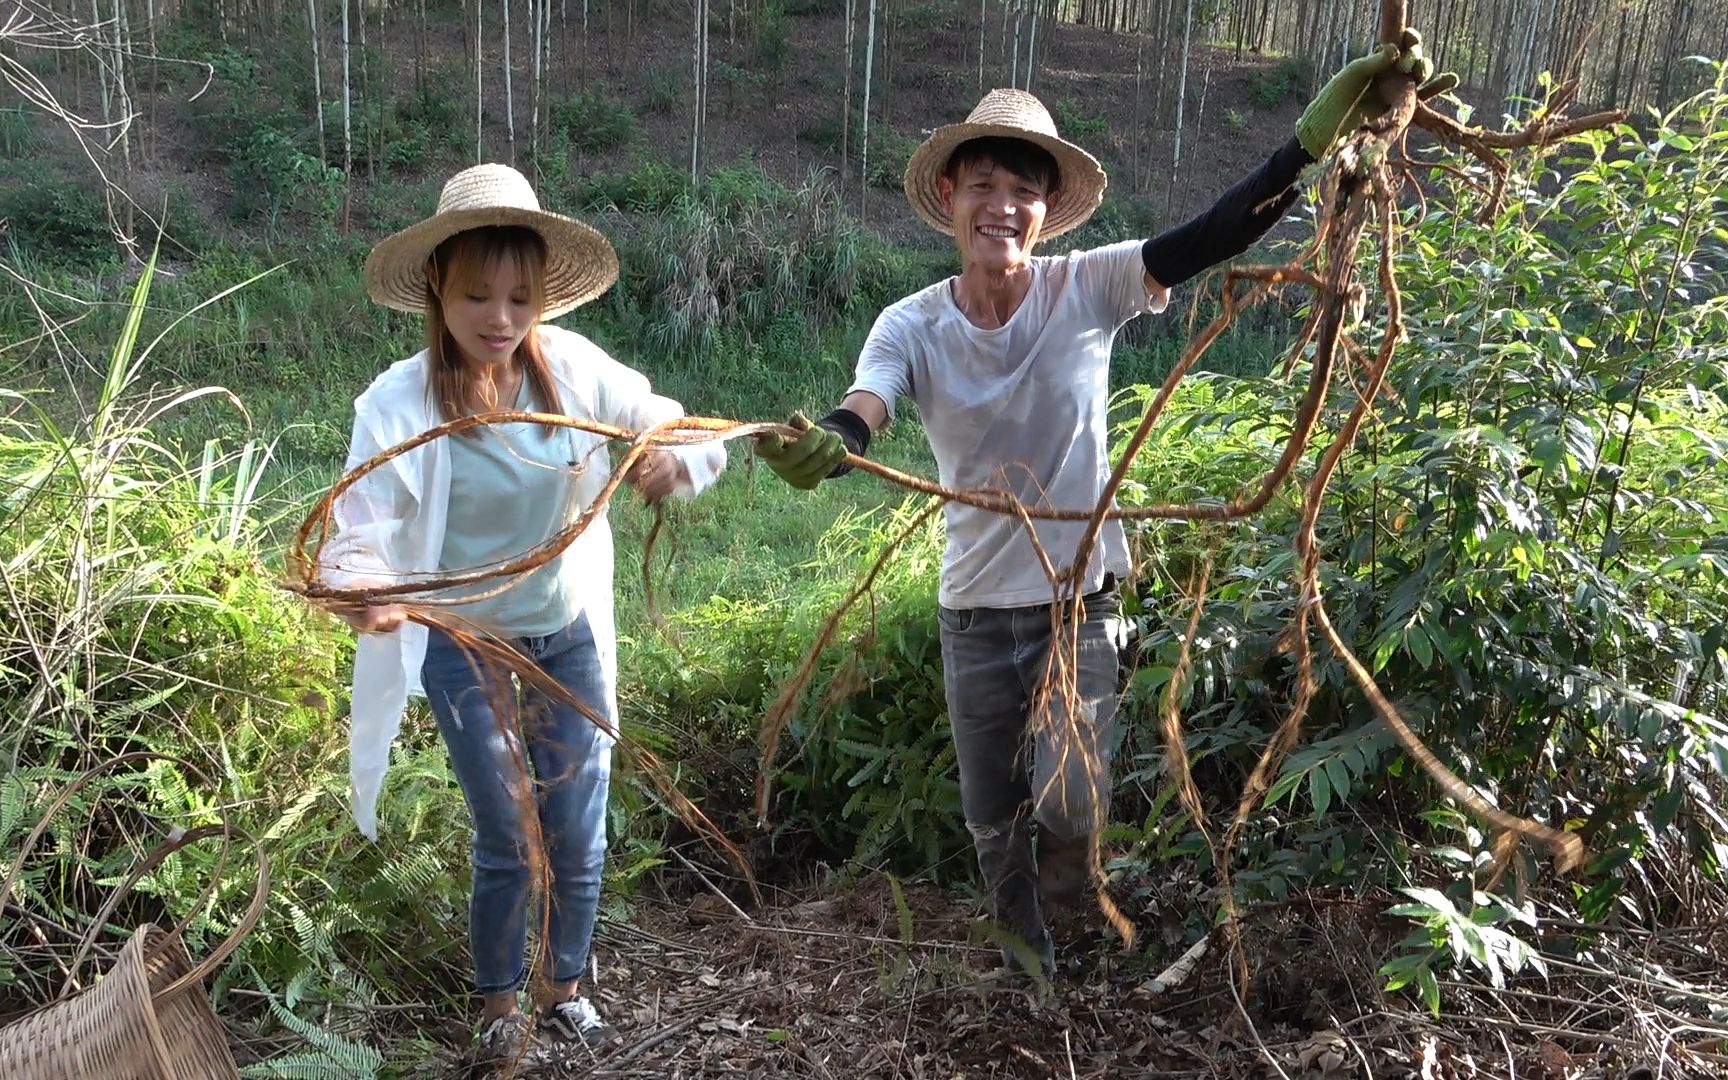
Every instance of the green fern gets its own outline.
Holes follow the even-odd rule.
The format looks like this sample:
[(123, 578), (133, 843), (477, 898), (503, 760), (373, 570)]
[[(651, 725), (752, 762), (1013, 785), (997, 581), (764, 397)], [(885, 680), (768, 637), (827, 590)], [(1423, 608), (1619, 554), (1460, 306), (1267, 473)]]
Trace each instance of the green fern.
[(384, 1065), (383, 1055), (375, 1049), (306, 1020), (272, 998), (270, 1009), (272, 1016), (284, 1027), (310, 1044), (310, 1048), (247, 1067), (241, 1075), (268, 1080), (373, 1080)]
[(386, 862), (381, 869), (381, 876), (395, 891), (405, 896), (427, 896), (446, 871), (439, 853), (430, 847), (421, 847), (405, 858)]
[(906, 946), (911, 946), (913, 939), (913, 927), (912, 914), (906, 899), (903, 888), (898, 878), (892, 874), (887, 874), (887, 879), (890, 885), (893, 902), (896, 910), (901, 943)]

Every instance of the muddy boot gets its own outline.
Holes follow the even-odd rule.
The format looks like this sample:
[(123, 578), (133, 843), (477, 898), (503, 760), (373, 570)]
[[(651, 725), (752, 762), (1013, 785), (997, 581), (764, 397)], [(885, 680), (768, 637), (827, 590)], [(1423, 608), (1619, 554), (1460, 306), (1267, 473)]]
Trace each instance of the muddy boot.
[(1037, 860), (1039, 894), (1044, 904), (1057, 907), (1073, 906), (1086, 891), (1090, 880), (1092, 839), (1085, 835), (1069, 838), (1060, 837), (1047, 827), (1040, 825)]
[(1047, 978), (1054, 968), (1053, 948), (1044, 921), (1035, 877), (1030, 822), (1023, 816), (996, 825), (970, 826), (995, 925), (1002, 938), (1003, 965), (1009, 972), (1024, 973), (1037, 966)]
[(1029, 875), (1018, 874), (1000, 884), (994, 895), (994, 911), (996, 924), (1003, 937), (1001, 950), (1005, 970), (1018, 975), (1028, 975), (1035, 967), (1042, 978), (1048, 980), (1055, 972), (1055, 960), (1052, 940), (1045, 925), (1036, 889)]

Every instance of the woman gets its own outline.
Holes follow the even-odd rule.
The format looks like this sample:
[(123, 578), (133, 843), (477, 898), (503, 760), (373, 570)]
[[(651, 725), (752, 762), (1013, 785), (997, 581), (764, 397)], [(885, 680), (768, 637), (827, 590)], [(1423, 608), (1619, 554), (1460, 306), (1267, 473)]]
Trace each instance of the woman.
[[(426, 695), (473, 819), (470, 942), (483, 1009), (478, 1038), (484, 1053), (507, 1054), (531, 1027), (516, 1000), (524, 982), (533, 839), (528, 824), (537, 810), (552, 894), (544, 944), (547, 984), (536, 1010), (539, 1028), (566, 1039), (595, 1042), (611, 1032), (578, 985), (588, 959), (604, 860), (611, 735), (570, 705), (510, 684), (508, 674), (484, 669), (444, 633), (408, 620), (401, 604), (379, 604), (347, 616), (361, 634), (355, 661), (351, 770), (356, 824), (376, 840), (375, 808), (392, 741), (411, 691)], [(387, 369), (358, 399), (348, 469), (435, 425), (465, 415), (503, 409), (557, 413), (637, 430), (684, 414), (679, 403), (651, 392), (648, 380), (576, 333), (543, 324), (601, 294), (617, 277), (616, 256), (603, 236), (580, 222), (541, 210), (525, 177), (495, 163), (464, 170), (446, 183), (435, 215), (382, 241), (365, 261), (367, 292), (379, 304), (425, 314), (427, 348)], [(595, 501), (612, 467), (604, 438), (562, 427), (508, 423), (434, 440), (374, 470), (337, 502), (335, 532), (321, 560), (331, 583), (397, 582), (432, 573), (484, 567), (519, 555), (556, 532)], [(603, 513), (558, 557), (498, 590), (499, 581), (427, 594), (463, 621), (507, 643), (612, 724), (616, 719), (611, 536)], [(626, 478), (646, 501), (695, 493), (710, 484), (726, 460), (718, 443), (647, 453)], [(532, 789), (523, 773), (524, 756), (535, 768)]]

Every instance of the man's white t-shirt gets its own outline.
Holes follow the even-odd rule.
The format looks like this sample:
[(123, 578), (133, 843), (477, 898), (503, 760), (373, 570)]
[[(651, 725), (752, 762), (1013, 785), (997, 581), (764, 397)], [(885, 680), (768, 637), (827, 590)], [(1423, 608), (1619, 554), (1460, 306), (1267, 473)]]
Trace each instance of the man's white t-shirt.
[[(878, 318), (862, 349), (851, 391), (868, 391), (883, 400), (892, 418), (898, 398), (909, 395), (919, 408), (943, 485), (956, 488), (993, 487), (1011, 492), (1030, 508), (1090, 509), (1103, 491), (1111, 466), (1107, 453), (1110, 354), (1116, 333), (1135, 315), (1163, 311), (1167, 294), (1147, 292), (1139, 239), (1087, 251), (1032, 259), (1033, 280), (1025, 299), (1004, 327), (983, 330), (971, 323), (954, 302), (952, 277), (889, 306)], [(1019, 606), (1050, 602), (1053, 591), (1019, 518), (950, 502), (945, 509), (948, 531), (939, 602), (951, 608)], [(1129, 555), (1121, 522), (1107, 521), (1083, 579), (1084, 592), (1100, 588), (1105, 572), (1126, 575)], [(1085, 521), (1033, 520), (1038, 538), (1058, 572), (1072, 563)]]

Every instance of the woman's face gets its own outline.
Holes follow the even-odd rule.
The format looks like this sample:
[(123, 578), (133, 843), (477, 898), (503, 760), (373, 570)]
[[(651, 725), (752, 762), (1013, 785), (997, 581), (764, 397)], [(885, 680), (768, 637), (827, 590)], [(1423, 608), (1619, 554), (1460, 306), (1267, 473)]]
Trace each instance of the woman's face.
[(467, 362), (482, 368), (508, 361), (537, 321), (539, 313), (533, 300), (529, 281), (516, 257), (506, 254), (470, 280), (459, 282), (443, 299), (443, 313), (447, 331)]

